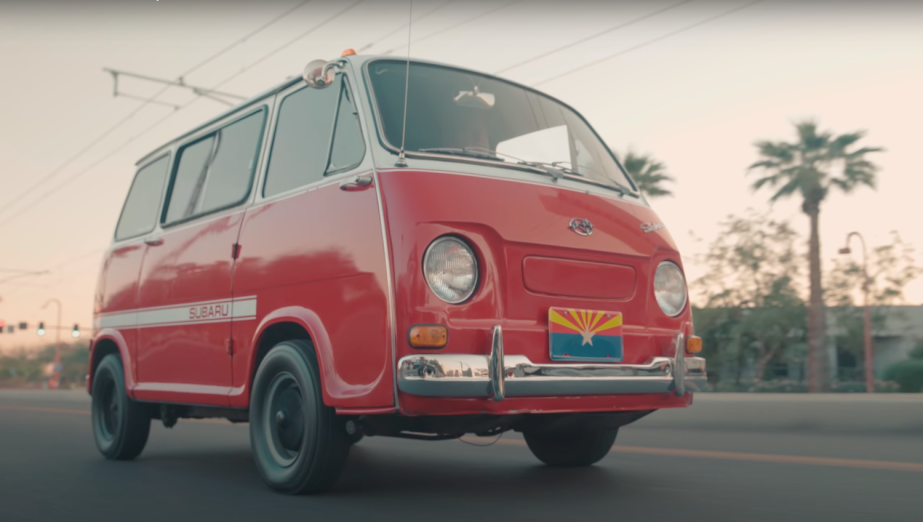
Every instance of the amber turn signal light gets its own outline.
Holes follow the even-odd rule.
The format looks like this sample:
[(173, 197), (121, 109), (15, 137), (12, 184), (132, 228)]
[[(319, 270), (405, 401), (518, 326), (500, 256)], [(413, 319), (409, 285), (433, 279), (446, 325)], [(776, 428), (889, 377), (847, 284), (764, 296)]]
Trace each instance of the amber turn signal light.
[(439, 325), (418, 325), (411, 328), (409, 334), (409, 340), (412, 347), (419, 348), (443, 348), (447, 343), (447, 330), (445, 326)]
[(688, 336), (686, 344), (686, 351), (691, 354), (701, 353), (702, 348), (702, 341), (701, 337), (695, 336)]
[(342, 52), (341, 57), (356, 55), (356, 51), (352, 48), (348, 48)]

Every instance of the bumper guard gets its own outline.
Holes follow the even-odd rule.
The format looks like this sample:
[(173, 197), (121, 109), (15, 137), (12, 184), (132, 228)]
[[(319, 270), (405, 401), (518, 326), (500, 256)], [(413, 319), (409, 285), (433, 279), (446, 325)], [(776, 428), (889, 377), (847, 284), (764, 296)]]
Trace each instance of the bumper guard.
[(506, 397), (629, 394), (671, 393), (681, 396), (688, 392), (704, 390), (707, 381), (705, 359), (698, 357), (686, 357), (684, 335), (678, 332), (674, 337), (674, 357), (655, 357), (645, 364), (535, 364), (523, 355), (504, 356), (502, 330), (499, 325), (493, 327), (491, 355), (459, 354), (445, 353), (407, 356), (400, 359), (398, 367), (398, 388), (411, 395), (449, 397), (483, 397), (501, 401)]

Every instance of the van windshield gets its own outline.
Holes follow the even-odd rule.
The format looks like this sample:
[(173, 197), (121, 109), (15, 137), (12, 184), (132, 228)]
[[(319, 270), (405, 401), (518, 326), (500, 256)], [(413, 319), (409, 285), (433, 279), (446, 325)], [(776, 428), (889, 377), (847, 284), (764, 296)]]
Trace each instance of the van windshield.
[[(497, 161), (508, 164), (524, 163), (542, 167), (552, 175), (579, 179), (617, 188), (634, 187), (606, 147), (585, 121), (571, 109), (548, 97), (493, 77), (447, 67), (411, 62), (405, 151)], [(368, 71), (384, 139), (393, 149), (400, 149), (402, 133), (406, 60), (380, 60), (370, 63)]]

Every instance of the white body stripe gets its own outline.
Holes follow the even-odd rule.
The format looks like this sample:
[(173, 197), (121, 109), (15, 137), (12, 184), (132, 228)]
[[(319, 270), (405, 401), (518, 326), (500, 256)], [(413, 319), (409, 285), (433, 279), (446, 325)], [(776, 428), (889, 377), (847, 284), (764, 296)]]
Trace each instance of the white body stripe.
[(174, 305), (131, 310), (120, 312), (99, 314), (94, 321), (97, 328), (155, 327), (225, 322), (255, 319), (257, 310), (257, 298), (252, 296), (238, 298), (197, 302), (178, 305)]

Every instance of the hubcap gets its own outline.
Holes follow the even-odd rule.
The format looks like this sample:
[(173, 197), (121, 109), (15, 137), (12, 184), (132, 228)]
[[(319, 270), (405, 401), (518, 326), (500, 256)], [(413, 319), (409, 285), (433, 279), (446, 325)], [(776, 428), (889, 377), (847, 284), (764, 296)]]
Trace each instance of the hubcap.
[(294, 377), (289, 372), (282, 372), (275, 377), (268, 387), (268, 392), (266, 396), (264, 421), (268, 429), (268, 437), (270, 449), (273, 456), (280, 465), (287, 466), (292, 464), (298, 456), (302, 448), (305, 430), (304, 411), (304, 405), (301, 391)]

